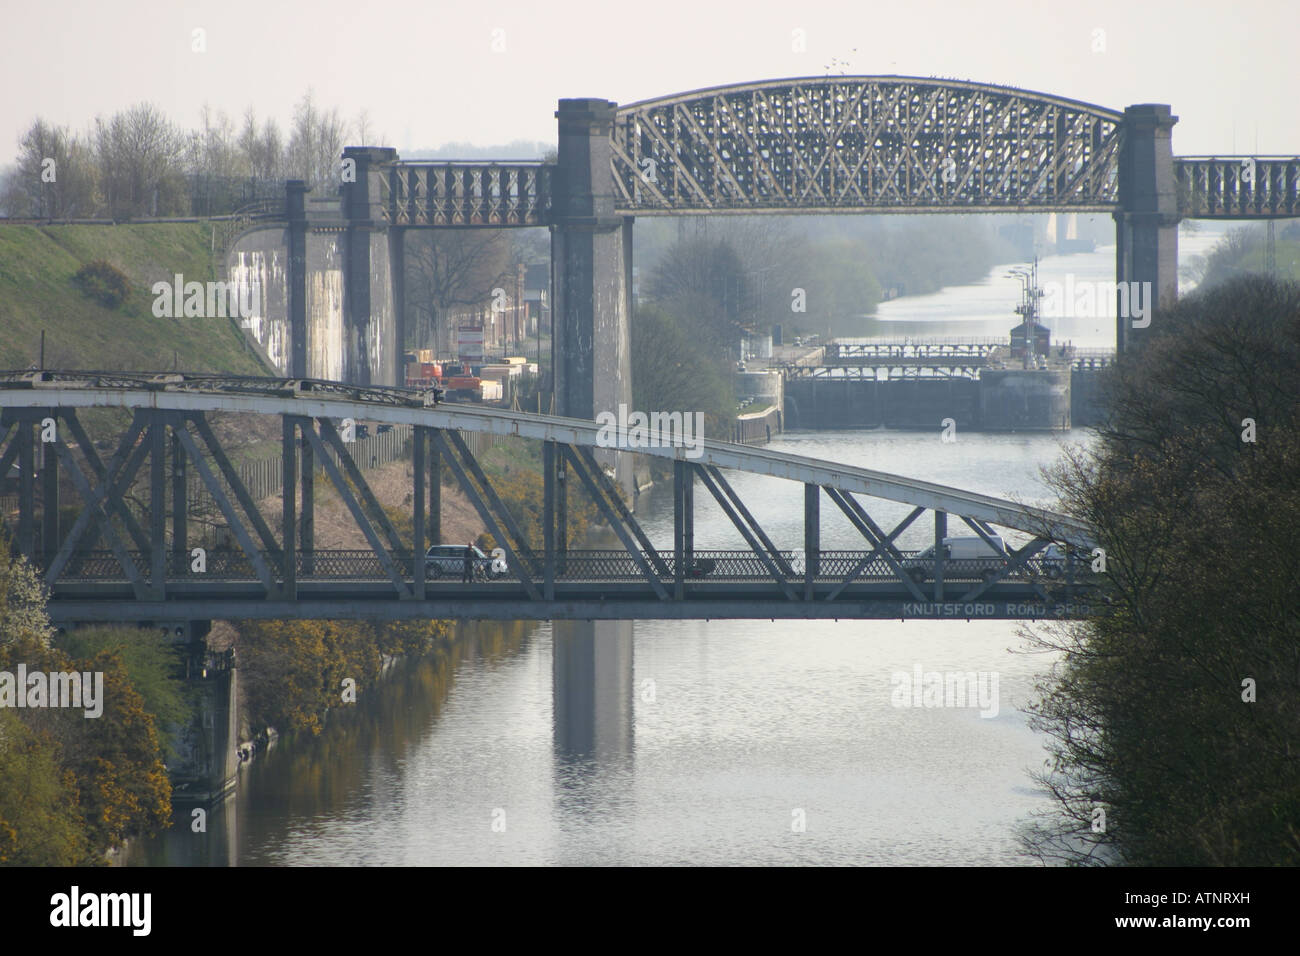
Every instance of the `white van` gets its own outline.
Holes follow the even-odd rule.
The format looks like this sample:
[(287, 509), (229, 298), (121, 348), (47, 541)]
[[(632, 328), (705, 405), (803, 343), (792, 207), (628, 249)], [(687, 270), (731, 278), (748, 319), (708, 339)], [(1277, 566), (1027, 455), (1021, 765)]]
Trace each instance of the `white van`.
[[(999, 535), (989, 536), (996, 548), (978, 536), (957, 536), (943, 538), (943, 544), (945, 551), (944, 580), (969, 579), (988, 579), (998, 572), (1006, 561), (1007, 555), (1005, 544)], [(911, 558), (906, 559), (901, 563), (903, 570), (917, 583), (922, 583), (933, 578), (935, 549), (933, 545)]]

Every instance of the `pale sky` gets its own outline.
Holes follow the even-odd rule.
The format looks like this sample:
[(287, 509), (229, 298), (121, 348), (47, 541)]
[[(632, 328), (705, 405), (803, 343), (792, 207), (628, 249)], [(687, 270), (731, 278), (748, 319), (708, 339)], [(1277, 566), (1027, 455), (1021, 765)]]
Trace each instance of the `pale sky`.
[[(310, 85), (322, 106), (337, 106), (347, 120), (364, 107), (392, 147), (420, 149), (460, 140), (488, 146), (519, 139), (555, 141), (555, 102), (562, 97), (596, 96), (624, 103), (715, 85), (828, 73), (930, 75), (1009, 85), (1121, 109), (1134, 103), (1167, 102), (1181, 119), (1174, 131), (1174, 154), (1300, 154), (1300, 0), (1104, 0), (1062, 3), (1051, 0), (936, 0), (932, 2), (849, 0), (547, 0), (540, 2), (373, 0), (39, 0), (19, 5), (9, 0), (0, 46), (0, 167), (12, 161), (20, 136), (36, 116), (83, 131), (92, 119), (149, 99), (185, 128), (195, 128), (204, 101), (238, 120), (249, 104), (287, 128), (294, 104)], [(193, 52), (193, 30), (205, 30), (206, 51)], [(807, 37), (807, 52), (791, 50), (796, 28)]]

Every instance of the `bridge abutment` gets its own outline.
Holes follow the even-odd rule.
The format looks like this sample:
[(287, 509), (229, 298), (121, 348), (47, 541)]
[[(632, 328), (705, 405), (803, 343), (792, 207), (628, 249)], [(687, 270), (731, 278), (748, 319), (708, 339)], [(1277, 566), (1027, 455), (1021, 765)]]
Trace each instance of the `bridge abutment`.
[(240, 719), (238, 682), (234, 651), (213, 652), (206, 637), (192, 631), (207, 631), (209, 622), (192, 622), (189, 655), (186, 671), (186, 684), (194, 701), (195, 713), (190, 725), (181, 729), (174, 742), (178, 755), (168, 772), (173, 786), (173, 802), (180, 805), (207, 806), (217, 802), (233, 791), (236, 785), (240, 759), (237, 748)]
[(1141, 290), (1142, 315), (1135, 307), (1133, 297), (1117, 293), (1116, 350), (1125, 351), (1142, 343), (1156, 310), (1171, 306), (1177, 299), (1177, 228), (1179, 220), (1171, 131), (1178, 119), (1166, 104), (1138, 104), (1124, 110), (1124, 136), (1119, 154), (1118, 189), (1121, 211), (1114, 214), (1116, 225), (1116, 283), (1138, 283), (1127, 288)]

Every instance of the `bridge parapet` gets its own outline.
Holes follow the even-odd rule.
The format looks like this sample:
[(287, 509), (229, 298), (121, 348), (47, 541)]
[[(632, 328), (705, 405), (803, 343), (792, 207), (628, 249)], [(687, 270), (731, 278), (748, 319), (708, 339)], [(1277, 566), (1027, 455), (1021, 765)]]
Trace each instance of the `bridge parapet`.
[(504, 228), (545, 226), (549, 221), (554, 166), (538, 161), (401, 161), (385, 165), (380, 174), (380, 199), (376, 217), (391, 226), (435, 228), (460, 227)]
[(1208, 157), (1178, 157), (1174, 159), (1179, 215), (1184, 218), (1219, 219), (1274, 219), (1300, 216), (1300, 156), (1212, 156)]

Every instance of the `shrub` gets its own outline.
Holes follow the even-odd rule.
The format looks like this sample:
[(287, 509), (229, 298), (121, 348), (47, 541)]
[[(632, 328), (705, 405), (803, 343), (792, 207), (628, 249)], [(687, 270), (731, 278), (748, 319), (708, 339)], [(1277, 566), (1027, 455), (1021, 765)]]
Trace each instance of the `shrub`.
[(128, 277), (106, 260), (95, 260), (82, 266), (74, 275), (74, 282), (83, 294), (108, 308), (117, 308), (131, 292)]

